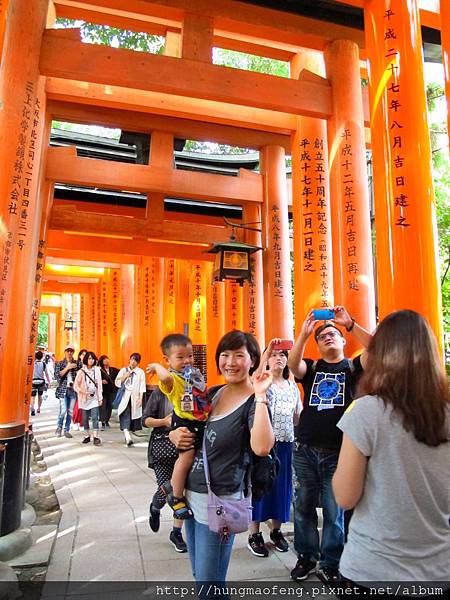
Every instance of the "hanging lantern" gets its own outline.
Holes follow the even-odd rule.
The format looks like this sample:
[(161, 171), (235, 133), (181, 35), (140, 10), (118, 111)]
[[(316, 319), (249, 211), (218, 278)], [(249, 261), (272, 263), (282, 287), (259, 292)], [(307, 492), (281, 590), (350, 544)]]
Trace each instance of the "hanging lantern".
[(64, 329), (67, 330), (76, 330), (77, 326), (76, 321), (72, 319), (65, 319), (64, 324)]
[(214, 281), (222, 281), (227, 279), (236, 281), (241, 287), (244, 281), (251, 281), (251, 265), (250, 256), (262, 248), (235, 241), (232, 239), (229, 241), (215, 244), (205, 252), (216, 254), (212, 280)]

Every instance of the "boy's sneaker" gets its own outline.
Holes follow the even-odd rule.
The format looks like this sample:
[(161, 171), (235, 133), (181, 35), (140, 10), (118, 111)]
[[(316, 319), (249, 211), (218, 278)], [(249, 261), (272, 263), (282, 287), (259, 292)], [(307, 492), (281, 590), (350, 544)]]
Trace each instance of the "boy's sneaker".
[(274, 529), (270, 534), (271, 541), (273, 542), (276, 550), (280, 552), (287, 552), (289, 548), (289, 546), (280, 529)]
[(151, 502), (149, 510), (149, 525), (152, 531), (154, 532), (158, 532), (160, 527), (160, 510), (156, 509)]
[(297, 562), (294, 568), (291, 572), (291, 578), (295, 581), (300, 581), (306, 579), (311, 572), (315, 570), (317, 564), (304, 555), (300, 554), (298, 558)]
[(83, 440), (82, 439), (82, 444), (86, 444), (90, 443), (91, 439), (90, 436), (85, 436)]
[(177, 532), (172, 530), (169, 537), (170, 542), (174, 545), (175, 549), (176, 552), (181, 553), (186, 553), (187, 551), (187, 547), (182, 536), (181, 532)]
[(253, 555), (260, 557), (268, 557), (269, 552), (265, 546), (263, 536), (261, 532), (259, 532), (249, 536), (248, 541), (247, 548), (251, 551)]
[(55, 435), (58, 437), (62, 437), (62, 428), (58, 427), (55, 432)]
[(64, 431), (64, 435), (65, 437), (71, 439), (69, 438), (73, 438), (73, 435), (67, 430), (68, 431)]
[(96, 446), (100, 446), (101, 444), (101, 439), (97, 437), (94, 437), (93, 440), (93, 444)]
[(341, 581), (341, 577), (338, 569), (324, 566), (317, 569), (316, 572), (317, 577), (321, 580), (324, 584), (332, 586)]

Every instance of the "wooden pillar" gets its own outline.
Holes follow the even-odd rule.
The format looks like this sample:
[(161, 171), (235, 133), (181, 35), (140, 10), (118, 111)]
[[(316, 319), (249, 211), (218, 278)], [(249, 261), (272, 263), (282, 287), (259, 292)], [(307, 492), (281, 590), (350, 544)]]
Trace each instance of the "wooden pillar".
[(225, 313), (225, 328), (226, 332), (230, 331), (234, 329), (242, 330), (243, 326), (243, 309), (242, 305), (243, 297), (243, 290), (240, 285), (230, 280), (225, 280), (225, 303), (226, 308)]
[(80, 341), (80, 329), (79, 331), (80, 323), (80, 294), (76, 293), (72, 295), (73, 308), (73, 312), (72, 317), (76, 324), (76, 328), (72, 332), (72, 342), (76, 348), (81, 348)]
[[(71, 319), (72, 313), (72, 298), (71, 294), (67, 293), (61, 293), (61, 335), (60, 342), (59, 355), (61, 358), (64, 357), (64, 350), (67, 345), (72, 343), (70, 330), (65, 328), (65, 323), (67, 319)], [(76, 347), (75, 352), (79, 351)], [(75, 355), (76, 358), (76, 352)]]
[(369, 70), (373, 164), (374, 175), (379, 312), (381, 318), (392, 311), (406, 308), (415, 310), (428, 319), (442, 348), (441, 294), (438, 272), (436, 223), (425, 87), (423, 73), (421, 31), (417, 0), (406, 2), (395, 0), (385, 3), (369, 0), (365, 5), (365, 24), (367, 55)]
[(48, 313), (48, 351), (51, 353), (56, 351), (56, 337), (57, 323), (56, 314), (52, 312), (53, 313)]
[(225, 332), (225, 286), (224, 282), (216, 282), (211, 285), (213, 263), (208, 263), (207, 270), (208, 283), (207, 288), (207, 331), (206, 342), (207, 346), (206, 350), (207, 354), (207, 380), (208, 386), (216, 385), (223, 382), (222, 376), (217, 372), (217, 368), (215, 360), (215, 352), (219, 341)]
[(441, 33), (442, 56), (445, 76), (445, 86), (447, 105), (447, 129), (449, 144), (449, 150), (450, 148), (450, 3), (446, 0), (440, 0)]
[(264, 195), (262, 234), (263, 245), (265, 249), (263, 261), (265, 285), (264, 289), (265, 311), (265, 339), (267, 344), (273, 337), (292, 339), (293, 335), (292, 289), (291, 278), (289, 229), (285, 159), (284, 148), (277, 146), (266, 146), (261, 149), (260, 156), (261, 173), (263, 177)]
[(109, 335), (109, 357), (112, 365), (116, 365), (120, 364), (121, 356), (121, 346), (120, 342), (121, 326), (121, 308), (120, 285), (120, 269), (116, 268), (112, 268), (110, 271), (110, 284), (108, 294), (108, 302), (110, 310), (111, 319), (110, 323), (111, 327)]
[[(33, 289), (35, 266), (32, 249), (33, 234), (40, 225), (40, 209), (37, 191), (39, 156), (42, 146), (42, 116), (40, 106), (36, 105), (39, 81), (39, 57), (48, 4), (47, 0), (3, 2), (0, 24), (1, 45), (0, 96), (1, 115), (0, 120), (0, 263), (0, 443), (7, 443), (0, 535), (5, 535), (20, 527), (22, 503), (23, 467), (25, 429), (24, 404), (26, 385), (27, 359), (33, 306)], [(32, 142), (36, 145), (33, 152)]]
[(133, 337), (135, 328), (134, 299), (134, 274), (135, 269), (134, 265), (121, 265), (121, 287), (122, 313), (121, 317), (122, 323), (121, 345), (122, 355), (122, 366), (127, 365), (129, 361), (130, 354), (135, 351)]
[[(344, 305), (352, 316), (366, 329), (371, 330), (375, 327), (375, 306), (369, 197), (365, 142), (363, 109), (359, 57), (359, 49), (356, 43), (346, 40), (337, 40), (328, 44), (324, 52), (327, 74), (332, 86), (333, 108), (333, 115), (328, 124), (328, 143), (329, 155), (332, 227), (334, 276), (334, 291), (335, 303)], [(347, 343), (347, 353), (352, 354), (357, 350), (358, 345), (354, 336), (350, 336)]]
[(196, 367), (206, 374), (207, 367), (206, 360), (206, 294), (208, 275), (208, 264), (204, 261), (197, 261), (192, 264), (189, 286), (189, 336), (192, 342), (194, 353), (194, 362)]
[(108, 345), (109, 339), (108, 305), (108, 283), (109, 285), (108, 269), (105, 269), (104, 273), (99, 283), (100, 299), (100, 341), (98, 347), (98, 355), (105, 354), (109, 354), (109, 349)]
[(164, 314), (163, 333), (164, 336), (170, 333), (174, 333), (176, 329), (176, 303), (177, 299), (176, 288), (175, 259), (166, 259), (164, 262), (165, 266), (164, 279), (164, 299), (163, 316)]
[[(257, 340), (262, 350), (264, 347), (265, 334), (264, 329), (264, 301), (263, 278), (263, 251), (259, 251), (251, 255), (252, 281), (244, 283), (243, 292), (243, 329), (253, 334)], [(243, 209), (243, 219), (244, 223), (251, 223), (250, 227), (261, 229), (262, 225), (261, 220), (261, 208), (255, 203), (247, 203)], [(261, 233), (257, 231), (246, 230), (245, 234), (247, 243), (258, 247), (262, 247)]]
[(159, 362), (162, 358), (160, 347), (160, 343), (163, 336), (163, 316), (164, 294), (164, 258), (145, 257), (142, 259), (143, 279), (143, 326), (144, 338), (142, 348), (142, 352), (146, 362)]
[[(100, 356), (102, 345), (102, 300), (101, 279), (95, 286), (95, 312), (96, 334), (96, 348), (95, 353)], [(134, 316), (134, 310), (133, 313)]]
[(214, 30), (214, 23), (213, 18), (195, 13), (186, 12), (183, 20), (181, 48), (181, 54), (183, 58), (211, 63), (212, 59), (212, 55)]
[[(330, 209), (331, 202), (329, 180), (327, 130), (327, 121), (305, 117), (297, 117), (297, 128), (292, 137), (292, 199), (294, 246), (294, 286), (296, 335), (298, 335), (307, 313), (313, 308), (330, 307), (334, 305), (332, 247), (332, 229)], [(325, 72), (323, 57), (318, 53), (305, 51), (295, 56), (291, 62), (291, 77), (297, 79), (302, 77), (302, 71), (306, 70), (323, 77)], [(308, 343), (305, 356), (318, 357), (317, 345), (312, 338)]]
[(91, 292), (89, 295), (89, 312), (87, 313), (89, 316), (88, 326), (89, 328), (89, 337), (91, 341), (91, 345), (90, 348), (97, 353), (98, 351), (97, 346), (99, 345), (97, 342), (98, 339), (97, 334), (97, 304), (96, 299), (97, 291), (97, 287), (94, 283), (91, 287)]
[(177, 260), (176, 265), (177, 289), (177, 296), (176, 327), (176, 333), (187, 333), (188, 329), (189, 313), (189, 280), (191, 268), (191, 264), (189, 261), (181, 260)]

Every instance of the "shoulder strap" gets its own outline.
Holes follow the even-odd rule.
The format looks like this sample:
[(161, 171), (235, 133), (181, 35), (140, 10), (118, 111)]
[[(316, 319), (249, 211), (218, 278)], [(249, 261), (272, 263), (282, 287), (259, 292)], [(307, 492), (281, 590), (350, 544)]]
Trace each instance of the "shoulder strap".
[(347, 359), (349, 368), (352, 373), (355, 371), (355, 367), (353, 359)]
[[(97, 382), (93, 379), (92, 378), (85, 370), (83, 370), (84, 372), (85, 378), (88, 377), (91, 381), (91, 382), (95, 384), (95, 386), (97, 386)], [(94, 375), (95, 377), (95, 373), (94, 371)]]
[(317, 366), (318, 360), (315, 360), (312, 364), (311, 369), (313, 374), (314, 373), (315, 373)]

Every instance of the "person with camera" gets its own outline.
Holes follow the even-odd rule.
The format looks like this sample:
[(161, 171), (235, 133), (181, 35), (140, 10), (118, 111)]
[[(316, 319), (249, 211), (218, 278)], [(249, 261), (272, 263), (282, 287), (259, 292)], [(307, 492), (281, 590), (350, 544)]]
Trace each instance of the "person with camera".
[(74, 387), (74, 383), (77, 371), (77, 363), (73, 358), (75, 349), (72, 345), (68, 345), (64, 351), (64, 359), (55, 363), (55, 378), (58, 384), (55, 394), (59, 401), (59, 412), (57, 422), (57, 427), (55, 433), (56, 437), (61, 437), (63, 428), (64, 428), (64, 435), (67, 439), (73, 437), (69, 430), (70, 430), (71, 421), (76, 398)]
[(98, 436), (99, 412), (99, 408), (102, 404), (103, 391), (101, 371), (100, 367), (96, 366), (97, 358), (94, 352), (87, 351), (83, 358), (83, 366), (77, 373), (74, 384), (74, 388), (78, 396), (78, 404), (83, 416), (83, 423), (85, 436), (82, 442), (84, 444), (90, 443), (91, 439), (89, 427), (89, 419), (92, 418), (93, 426), (93, 442), (95, 446), (101, 445), (101, 441)]
[[(337, 306), (331, 310), (311, 310), (306, 317), (288, 360), (290, 370), (302, 385), (304, 392), (304, 402), (297, 431), (297, 438), (293, 455), (293, 464), (297, 481), (294, 497), (294, 547), (299, 558), (291, 574), (292, 580), (299, 581), (306, 579), (311, 572), (315, 571), (320, 580), (327, 584), (336, 583), (339, 579), (339, 561), (343, 550), (345, 533), (344, 512), (336, 503), (331, 484), (337, 465), (343, 434), (336, 425), (354, 398), (357, 383), (366, 363), (366, 351), (353, 359), (346, 358), (344, 352), (346, 341), (339, 325), (355, 335), (365, 349), (368, 345), (372, 336), (354, 321), (343, 306)], [(306, 345), (313, 331), (320, 359), (314, 360), (303, 357)], [(319, 546), (318, 518), (316, 509), (322, 505), (323, 517), (322, 539)], [(332, 319), (323, 321), (316, 329), (316, 322), (325, 318)]]

